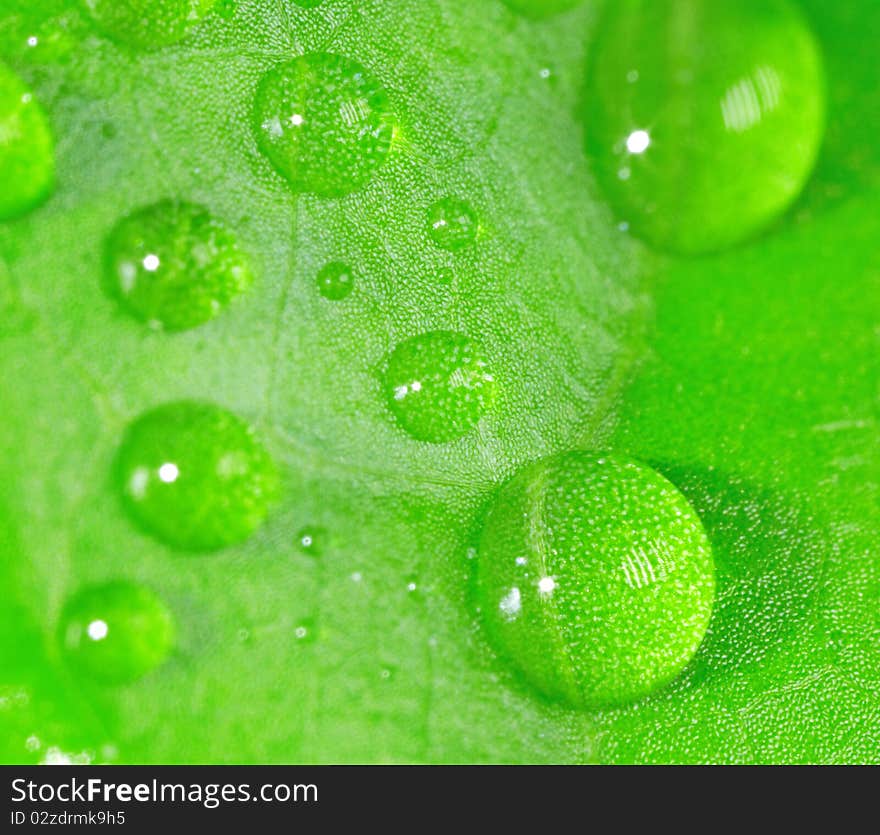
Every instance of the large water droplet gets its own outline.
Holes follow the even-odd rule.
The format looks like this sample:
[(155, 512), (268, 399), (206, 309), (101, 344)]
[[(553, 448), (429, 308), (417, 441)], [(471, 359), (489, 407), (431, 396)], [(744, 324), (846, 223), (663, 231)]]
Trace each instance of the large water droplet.
[(247, 258), (238, 245), (235, 237), (202, 206), (165, 200), (138, 211), (120, 221), (109, 236), (106, 248), (106, 280), (110, 291), (130, 313), (142, 321), (173, 331), (190, 329), (213, 318), (252, 283), (252, 275)]
[(107, 683), (122, 683), (134, 680), (154, 669), (166, 659), (174, 642), (174, 624), (170, 613), (162, 601), (149, 589), (124, 582), (114, 582), (87, 588), (68, 601), (63, 611), (59, 628), (59, 634), (62, 650), (71, 667), (80, 673)]
[(16, 217), (33, 208), (47, 198), (53, 188), (54, 178), (54, 144), (45, 114), (30, 91), (12, 71), (0, 62), (0, 185), (0, 220)]
[(513, 10), (527, 17), (538, 19), (544, 19), (571, 9), (580, 4), (583, 0), (502, 0), (505, 4)]
[(473, 243), (476, 238), (478, 229), (478, 219), (476, 214), (468, 203), (453, 197), (446, 197), (436, 202), (429, 208), (427, 218), (429, 234), (436, 245), (441, 248), (450, 251), (457, 251)]
[(495, 647), (543, 694), (581, 707), (630, 701), (652, 692), (677, 676), (695, 653), (707, 629), (714, 597), (714, 568), (710, 546), (698, 516), (678, 490), (654, 470), (638, 462), (614, 456), (602, 458), (586, 452), (569, 452), (528, 465), (500, 490), (489, 509), (479, 541), (477, 576), (478, 599), (488, 633)]
[(245, 540), (263, 523), (278, 485), (277, 471), (271, 458), (249, 425), (227, 410), (202, 402), (180, 401), (161, 406), (142, 415), (129, 426), (119, 454), (118, 470), (126, 508), (134, 520), (148, 533), (174, 548), (195, 551), (213, 551)]
[(748, 238), (781, 214), (799, 193), (813, 167), (824, 130), (824, 85), (822, 63), (814, 38), (799, 11), (787, 0), (744, 0), (732, 4), (710, 0), (635, 0), (608, 4), (593, 51), (583, 112), (587, 147), (599, 179), (621, 218), (639, 235), (660, 249), (689, 254), (716, 250)]
[(385, 90), (357, 63), (341, 56), (325, 53), (304, 55), (270, 70), (262, 77), (257, 90), (254, 109), (254, 124), (259, 148), (296, 192), (309, 192), (327, 196), (341, 196), (364, 186), (387, 159), (391, 146), (394, 122)]
[(336, 301), (346, 298), (351, 292), (354, 286), (354, 276), (351, 270), (347, 265), (337, 262), (333, 262), (324, 266), (320, 271), (317, 278), (317, 285), (320, 293), (325, 299)]
[(155, 48), (176, 42), (185, 37), (191, 27), (203, 18), (215, 4), (216, 0), (86, 0), (98, 27), (110, 37), (122, 43), (138, 48)]
[(417, 440), (440, 443), (457, 439), (474, 427), (496, 400), (497, 385), (479, 350), (468, 337), (452, 331), (435, 331), (413, 337), (399, 344), (390, 355), (383, 379), (383, 390), (388, 406), (402, 427)]

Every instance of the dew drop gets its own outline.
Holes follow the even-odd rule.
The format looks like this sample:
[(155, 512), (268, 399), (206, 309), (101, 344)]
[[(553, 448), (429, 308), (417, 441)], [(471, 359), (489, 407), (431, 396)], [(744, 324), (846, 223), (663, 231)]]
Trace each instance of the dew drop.
[(319, 556), (323, 553), (323, 549), (326, 536), (326, 530), (311, 526), (306, 526), (299, 531), (296, 535), (296, 542), (297, 546), (302, 552), (311, 556)]
[(442, 443), (457, 439), (473, 428), (494, 403), (497, 392), (497, 385), (489, 368), (478, 349), (467, 336), (451, 331), (434, 331), (415, 336), (399, 344), (389, 356), (383, 379), (383, 392), (387, 405), (400, 425), (415, 439), (435, 443)]
[(434, 243), (442, 249), (453, 252), (463, 249), (475, 241), (478, 229), (478, 219), (476, 214), (468, 203), (454, 197), (446, 197), (434, 203), (429, 209), (427, 215), (428, 232)]
[(637, 0), (631, 3), (610, 3), (600, 24), (589, 71), (583, 113), (587, 150), (602, 186), (620, 216), (631, 224), (633, 232), (659, 249), (688, 255), (719, 250), (754, 236), (783, 212), (800, 192), (815, 163), (824, 128), (824, 74), (818, 47), (801, 13), (787, 0), (746, 0), (731, 4), (710, 0)]
[(248, 259), (239, 247), (235, 237), (204, 208), (193, 204), (165, 200), (144, 208), (122, 219), (109, 235), (105, 250), (105, 282), (108, 290), (128, 312), (143, 322), (175, 332), (191, 329), (214, 318), (251, 285), (253, 278)]
[(599, 458), (587, 452), (570, 452), (541, 460), (523, 469), (498, 492), (489, 509), (479, 540), (477, 571), (477, 601), (490, 639), (499, 652), (544, 695), (581, 707), (627, 702), (652, 692), (675, 678), (693, 657), (707, 629), (714, 597), (714, 567), (709, 543), (696, 512), (672, 484), (648, 466), (616, 455)]
[(17, 217), (43, 202), (51, 193), (54, 183), (54, 144), (45, 114), (31, 92), (13, 72), (0, 62), (0, 184), (0, 221)]
[(215, 6), (216, 12), (219, 16), (225, 20), (230, 20), (234, 18), (237, 11), (237, 0), (216, 0)]
[(168, 657), (174, 642), (174, 623), (170, 613), (163, 602), (148, 588), (124, 582), (112, 582), (86, 588), (68, 601), (63, 610), (59, 627), (59, 635), (62, 651), (71, 668), (77, 672), (105, 683), (124, 683), (138, 679), (158, 666)]
[(86, 0), (97, 26), (110, 38), (126, 45), (141, 49), (157, 48), (179, 41), (186, 36), (191, 28), (203, 18), (214, 6), (217, 0)]
[(339, 262), (333, 262), (324, 266), (320, 271), (317, 278), (317, 284), (319, 292), (326, 299), (336, 301), (346, 298), (351, 292), (354, 286), (354, 275), (348, 266)]
[(301, 56), (268, 71), (260, 80), (255, 99), (253, 122), (260, 150), (296, 192), (307, 192), (327, 196), (342, 196), (363, 187), (387, 159), (391, 148), (394, 121), (385, 89), (360, 65), (342, 56), (325, 53), (314, 53)]
[(144, 531), (173, 548), (190, 551), (213, 551), (245, 540), (263, 523), (278, 486), (278, 475), (273, 461), (248, 424), (226, 410), (211, 404), (192, 401), (179, 401), (161, 406), (140, 416), (129, 427), (119, 452), (118, 474), (126, 508), (132, 518)]
[(316, 623), (314, 619), (308, 618), (296, 623), (293, 629), (294, 640), (298, 644), (309, 644), (314, 642), (317, 638)]
[(437, 283), (443, 285), (451, 285), (455, 276), (453, 269), (450, 267), (443, 266), (438, 268), (435, 274)]
[(574, 8), (582, 2), (582, 0), (502, 0), (506, 5), (514, 11), (532, 19), (544, 19)]

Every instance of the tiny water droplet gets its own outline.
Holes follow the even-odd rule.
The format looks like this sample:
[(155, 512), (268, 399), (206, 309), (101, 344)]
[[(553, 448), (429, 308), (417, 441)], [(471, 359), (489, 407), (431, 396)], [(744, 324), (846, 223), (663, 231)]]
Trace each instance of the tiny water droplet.
[(294, 626), (293, 633), (297, 644), (306, 644), (313, 643), (316, 639), (317, 635), (316, 628), (316, 623), (314, 619), (309, 618), (300, 621)]
[(438, 268), (435, 274), (437, 282), (442, 285), (448, 285), (453, 282), (455, 275), (453, 270), (451, 267), (443, 266)]
[(54, 187), (54, 143), (45, 114), (30, 91), (12, 71), (0, 62), (0, 184), (0, 221), (17, 217), (34, 208), (48, 197)]
[(253, 278), (248, 259), (239, 247), (235, 237), (203, 207), (189, 203), (164, 200), (135, 212), (121, 220), (110, 233), (105, 248), (105, 280), (108, 291), (137, 319), (174, 332), (191, 329), (214, 318), (251, 285)]
[(354, 286), (354, 276), (350, 268), (345, 264), (338, 262), (331, 262), (323, 267), (320, 271), (317, 278), (317, 285), (320, 293), (325, 299), (336, 301), (344, 299), (351, 293)]
[(385, 90), (361, 65), (342, 56), (326, 53), (311, 53), (270, 69), (260, 80), (255, 99), (253, 122), (259, 148), (295, 191), (330, 196), (342, 196), (363, 187), (386, 161), (391, 149), (394, 120)]
[(427, 216), (428, 230), (430, 237), (437, 246), (448, 251), (454, 252), (462, 249), (475, 241), (478, 229), (478, 219), (476, 214), (468, 203), (454, 197), (446, 197), (436, 202), (429, 208)]
[(177, 42), (186, 36), (191, 28), (203, 18), (215, 4), (215, 0), (127, 0), (86, 0), (86, 4), (90, 10), (97, 26), (109, 37), (123, 44), (140, 49), (153, 49)]
[(617, 212), (631, 224), (633, 232), (658, 248), (686, 255), (720, 250), (757, 234), (782, 213), (799, 194), (814, 165), (824, 131), (824, 72), (818, 46), (800, 11), (788, 0), (749, 0), (724, 4), (711, 0), (636, 0), (628, 3), (609, 3), (598, 28), (589, 69), (583, 112), (587, 150), (601, 184)]
[(216, 0), (215, 9), (218, 15), (225, 20), (230, 20), (234, 18), (237, 10), (237, 0)]
[(174, 623), (170, 613), (163, 602), (149, 588), (125, 582), (112, 582), (86, 588), (69, 600), (63, 610), (59, 626), (59, 638), (63, 654), (71, 667), (79, 673), (106, 683), (125, 683), (139, 678), (160, 665), (168, 657), (174, 642)]
[(544, 695), (582, 707), (627, 702), (650, 693), (677, 677), (696, 652), (708, 627), (714, 596), (714, 567), (709, 543), (697, 514), (677, 488), (648, 466), (613, 454), (600, 459), (587, 452), (570, 452), (542, 460), (524, 468), (499, 490), (492, 502), (480, 536), (477, 567), (477, 598), (487, 632), (496, 649)]
[(399, 424), (415, 439), (435, 443), (442, 443), (457, 439), (472, 429), (495, 402), (498, 388), (492, 373), (478, 348), (467, 336), (451, 331), (434, 331), (415, 336), (399, 344), (389, 356), (382, 383), (386, 403)]
[(278, 475), (273, 461), (249, 425), (227, 410), (207, 403), (179, 401), (158, 407), (140, 416), (129, 426), (119, 452), (118, 474), (126, 508), (133, 520), (146, 532), (173, 548), (190, 551), (212, 551), (244, 541), (263, 523), (278, 486)]
[(306, 526), (299, 531), (296, 536), (297, 547), (303, 552), (311, 556), (318, 556), (322, 554), (325, 540), (326, 540), (326, 530), (312, 526)]

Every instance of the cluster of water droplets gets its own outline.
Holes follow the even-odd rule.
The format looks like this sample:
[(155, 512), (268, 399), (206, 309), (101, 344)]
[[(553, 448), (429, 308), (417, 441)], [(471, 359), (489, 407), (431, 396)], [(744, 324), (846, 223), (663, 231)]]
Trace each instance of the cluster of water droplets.
[[(711, 0), (636, 0), (608, 4), (591, 53), (583, 106), (584, 135), (590, 164), (625, 227), (660, 249), (691, 254), (733, 245), (766, 228), (797, 196), (813, 166), (823, 130), (824, 107), (821, 59), (808, 27), (789, 0), (718, 3)], [(540, 692), (581, 708), (639, 698), (676, 677), (694, 655), (707, 629), (714, 593), (712, 556), (698, 517), (679, 492), (651, 468), (625, 458), (568, 451), (526, 467), (496, 493), (483, 524), (476, 553), (478, 599), (487, 634), (499, 652)], [(263, 525), (280, 490), (278, 467), (252, 425), (216, 403), (177, 401), (158, 406), (130, 421), (115, 460), (118, 487), (128, 516), (139, 530), (175, 551), (211, 552), (245, 541)], [(340, 199), (370, 184), (395, 151), (396, 117), (386, 86), (369, 69), (343, 55), (315, 51), (269, 68), (256, 85), (251, 122), (259, 151), (293, 193)], [(205, 205), (168, 198), (127, 214), (108, 232), (103, 273), (107, 294), (140, 324), (173, 332), (199, 327), (221, 314), (254, 284), (251, 260), (234, 232)], [(448, 444), (475, 432), (498, 402), (499, 386), (489, 353), (473, 334), (434, 329), (402, 338), (385, 359), (377, 392), (398, 427), (417, 443)], [(84, 588), (68, 601), (61, 618), (58, 639), (72, 669), (108, 684), (129, 682), (157, 667), (173, 652), (175, 621), (164, 603), (144, 586), (120, 582)], [(49, 197), (54, 181), (54, 144), (46, 115), (21, 79), (0, 64), (0, 221), (20, 217)], [(214, 0), (86, 0), (98, 28), (125, 48), (150, 49), (180, 40), (215, 6)], [(425, 208), (424, 243), (454, 255), (480, 244), (480, 220), (470, 201), (449, 193)], [(313, 278), (319, 296), (336, 303), (352, 296), (357, 272), (344, 262), (330, 261)], [(515, 12), (540, 19), (571, 10), (578, 0), (503, 0)], [(321, 529), (306, 526), (295, 535), (301, 553), (320, 557), (327, 538)], [(313, 640), (316, 626), (303, 620), (293, 631), (296, 641)], [(435, 272), (439, 283), (453, 282), (454, 268), (444, 265)], [(317, 7), (321, 0), (295, 0), (303, 8)]]

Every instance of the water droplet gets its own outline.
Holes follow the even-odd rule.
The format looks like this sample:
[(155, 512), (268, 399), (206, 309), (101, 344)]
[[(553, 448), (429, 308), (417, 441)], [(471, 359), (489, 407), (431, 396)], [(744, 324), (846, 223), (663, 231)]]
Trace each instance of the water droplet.
[(133, 681), (157, 667), (167, 658), (174, 642), (174, 626), (172, 616), (162, 601), (150, 589), (125, 582), (113, 582), (87, 588), (68, 601), (64, 608), (59, 627), (59, 636), (62, 650), (71, 667), (80, 673), (107, 683), (121, 683)]
[(443, 266), (438, 268), (435, 274), (437, 282), (442, 285), (448, 285), (452, 283), (455, 277), (453, 269), (450, 267)]
[(252, 284), (253, 277), (247, 257), (240, 249), (234, 236), (202, 206), (165, 200), (144, 208), (122, 219), (108, 237), (105, 255), (105, 278), (108, 289), (127, 311), (140, 320), (173, 332), (191, 329), (214, 318)]
[(675, 486), (646, 465), (616, 456), (597, 457), (587, 452), (569, 452), (528, 465), (500, 490), (493, 501), (480, 536), (476, 594), (489, 636), (496, 648), (543, 694), (582, 707), (629, 701), (652, 692), (677, 676), (695, 653), (707, 629), (714, 597), (714, 569), (710, 546), (698, 516)]
[(324, 266), (320, 271), (317, 278), (317, 285), (320, 293), (325, 299), (336, 301), (346, 298), (351, 292), (354, 286), (354, 276), (351, 270), (347, 265), (337, 262), (333, 262)]
[(20, 216), (45, 200), (52, 190), (54, 183), (54, 144), (45, 114), (33, 95), (18, 77), (0, 62), (0, 184), (0, 221)]
[(460, 250), (473, 243), (476, 238), (478, 229), (478, 219), (476, 214), (468, 203), (453, 197), (446, 197), (436, 202), (429, 208), (427, 217), (429, 236), (438, 247), (453, 252)]
[(310, 526), (306, 526), (299, 531), (296, 536), (296, 543), (301, 551), (311, 556), (319, 556), (323, 553), (323, 548), (326, 536), (326, 531), (320, 528)]
[(237, 0), (216, 0), (215, 7), (216, 13), (225, 20), (230, 20), (234, 18), (237, 10)]
[(246, 540), (263, 522), (278, 485), (277, 471), (271, 458), (249, 425), (228, 411), (208, 403), (179, 401), (158, 407), (142, 415), (129, 426), (119, 453), (118, 470), (126, 508), (136, 523), (145, 531), (170, 546), (181, 550), (212, 551)]
[(391, 148), (394, 121), (385, 90), (357, 63), (341, 56), (325, 53), (314, 53), (302, 56), (269, 70), (259, 83), (254, 106), (254, 124), (259, 148), (295, 191), (330, 196), (345, 195), (365, 185), (386, 160)]
[(497, 392), (497, 383), (478, 349), (467, 336), (452, 331), (433, 331), (413, 337), (399, 344), (389, 356), (383, 380), (383, 392), (388, 406), (400, 425), (415, 439), (435, 443), (443, 443), (459, 438), (473, 428), (494, 403)]
[(298, 622), (294, 627), (293, 632), (295, 640), (297, 644), (307, 644), (312, 643), (317, 639), (316, 623), (314, 619), (308, 618)]
[(123, 44), (142, 49), (156, 48), (177, 42), (186, 36), (191, 28), (207, 14), (215, 4), (216, 0), (121, 0), (85, 0), (98, 27), (111, 38)]
[(799, 194), (815, 163), (824, 128), (824, 75), (818, 47), (800, 12), (787, 0), (746, 0), (736, 3), (719, 3), (712, 0), (638, 0), (634, 3), (609, 3), (593, 51), (583, 114), (587, 147), (600, 182), (619, 214), (631, 224), (633, 232), (658, 248), (684, 254), (714, 251), (749, 238), (781, 214)]
[(544, 19), (569, 10), (580, 4), (583, 0), (502, 0), (506, 5), (513, 10), (527, 17), (535, 19)]

